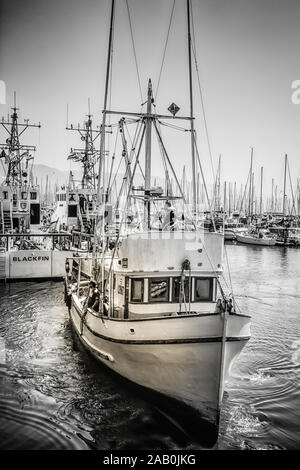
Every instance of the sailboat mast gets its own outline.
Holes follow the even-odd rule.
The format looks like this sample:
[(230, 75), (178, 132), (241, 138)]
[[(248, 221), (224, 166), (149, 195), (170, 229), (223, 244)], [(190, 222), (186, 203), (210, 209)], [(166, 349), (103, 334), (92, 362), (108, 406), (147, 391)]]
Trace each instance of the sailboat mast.
[(260, 215), (262, 215), (262, 204), (263, 188), (263, 167), (261, 167), (261, 171), (260, 186)]
[(286, 209), (286, 182), (287, 164), (287, 154), (285, 154), (285, 161), (284, 178), (284, 182), (283, 199), (283, 214), (285, 217)]
[[(114, 16), (115, 0), (112, 0), (111, 9), (110, 22), (110, 26), (109, 39), (107, 60), (106, 75), (105, 89), (103, 111), (101, 129), (100, 152), (99, 165), (97, 194), (98, 204), (102, 203), (101, 199), (105, 198), (105, 202), (107, 197), (105, 185), (105, 137), (106, 119), (107, 101), (109, 85), (110, 73), (111, 62), (112, 46), (113, 32)], [(103, 188), (101, 194), (101, 178), (103, 174)]]
[(192, 77), (191, 54), (191, 42), (190, 19), (190, 0), (187, 0), (187, 12), (188, 34), (188, 52), (189, 74), (189, 84), (190, 106), (190, 115), (191, 121), (190, 119), (191, 143), (192, 167), (192, 208), (194, 215), (196, 212), (196, 173), (195, 152), (194, 133), (193, 110), (193, 88)]
[(250, 169), (249, 186), (249, 201), (248, 212), (248, 216), (250, 216), (252, 215), (251, 211), (252, 195), (252, 187), (253, 183), (252, 179), (252, 175), (253, 157), (253, 147), (251, 147), (251, 158)]
[(145, 208), (144, 206), (145, 212), (144, 211), (145, 222), (146, 226), (150, 229), (150, 200), (151, 178), (151, 139), (152, 121), (150, 116), (152, 112), (152, 84), (150, 78), (148, 83), (147, 106), (147, 113), (148, 117), (146, 118), (145, 151)]

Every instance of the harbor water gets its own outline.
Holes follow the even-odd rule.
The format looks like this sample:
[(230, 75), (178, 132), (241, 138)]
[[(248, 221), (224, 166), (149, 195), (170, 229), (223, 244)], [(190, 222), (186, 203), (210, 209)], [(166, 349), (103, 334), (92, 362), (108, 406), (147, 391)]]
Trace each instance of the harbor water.
[[(62, 282), (25, 282), (0, 285), (0, 445), (1, 449), (97, 449), (101, 450), (150, 449), (201, 449), (200, 444), (193, 441), (192, 436), (186, 436), (167, 420), (135, 389), (95, 362), (73, 337), (67, 310), (64, 304)], [(221, 416), (220, 437), (214, 449), (300, 449), (300, 285), (298, 281), (300, 262), (300, 249), (272, 247), (225, 245), (231, 276), (225, 275), (229, 286), (231, 280), (237, 303), (241, 311), (252, 316), (252, 337), (232, 368), (224, 397)]]

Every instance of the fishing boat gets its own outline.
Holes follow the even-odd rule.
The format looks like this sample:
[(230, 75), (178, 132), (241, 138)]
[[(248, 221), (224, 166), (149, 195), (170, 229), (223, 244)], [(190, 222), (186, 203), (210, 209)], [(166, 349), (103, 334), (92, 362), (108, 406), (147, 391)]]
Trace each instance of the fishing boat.
[(18, 110), (16, 102), (16, 93), (14, 93), (14, 104), (10, 119), (1, 118), (0, 124), (8, 135), (7, 139), (0, 143), (0, 157), (5, 171), (4, 180), (0, 186), (0, 281), (54, 278), (63, 278), (65, 273), (65, 261), (68, 256), (79, 255), (88, 256), (91, 244), (91, 236), (66, 231), (62, 233), (56, 230), (51, 233), (45, 231), (41, 206), (40, 186), (34, 183), (33, 172), (33, 154), (36, 150), (36, 146), (24, 144), (21, 137), (29, 128), (40, 128), (42, 124), (31, 124), (27, 118), (23, 124), (19, 122)]
[(92, 233), (95, 220), (95, 211), (97, 191), (96, 183), (97, 179), (95, 170), (99, 157), (99, 151), (95, 146), (100, 133), (99, 129), (93, 128), (92, 117), (89, 109), (87, 119), (82, 126), (75, 127), (67, 123), (66, 129), (72, 131), (79, 133), (81, 139), (84, 143), (84, 148), (72, 148), (68, 157), (69, 160), (79, 163), (82, 168), (82, 176), (80, 181), (75, 181), (72, 171), (70, 173), (68, 185), (64, 185), (59, 188), (56, 193), (56, 206), (51, 217), (52, 228), (59, 230), (68, 230), (75, 229), (84, 232)]
[(19, 137), (30, 128), (40, 128), (41, 124), (33, 124), (29, 123), (29, 119), (25, 119), (24, 123), (20, 123), (18, 119), (18, 110), (16, 102), (16, 93), (14, 93), (14, 105), (12, 109), (11, 117), (7, 119), (3, 117), (0, 123), (2, 127), (8, 135), (4, 142), (0, 142), (0, 156), (4, 171), (4, 180), (0, 186), (0, 233), (4, 234), (28, 230), (32, 232), (39, 230), (41, 222), (41, 214), (40, 191), (39, 186), (34, 184), (32, 173), (33, 153), (36, 149), (35, 146), (22, 144)]
[[(73, 258), (66, 262), (66, 300), (73, 329), (83, 345), (98, 361), (129, 381), (154, 394), (169, 405), (169, 413), (184, 409), (184, 415), (198, 419), (193, 434), (198, 438), (210, 436), (207, 445), (212, 446), (217, 440), (221, 405), (225, 383), (232, 364), (250, 338), (250, 317), (238, 311), (235, 299), (224, 292), (221, 281), (223, 261), (224, 235), (215, 229), (210, 231), (198, 228), (191, 215), (177, 215), (180, 207), (188, 208), (175, 173), (173, 175), (178, 185), (179, 197), (173, 195), (167, 183), (167, 193), (153, 191), (151, 184), (151, 132), (156, 134), (160, 143), (164, 160), (169, 163), (168, 168), (172, 172), (172, 165), (158, 125), (158, 120), (175, 119), (188, 119), (191, 129), (192, 167), (197, 163), (193, 158), (198, 155), (194, 132), (192, 98), (190, 104), (190, 117), (160, 115), (156, 113), (151, 79), (148, 83), (146, 111), (137, 113), (112, 111), (107, 109), (108, 80), (111, 57), (114, 11), (114, 0), (112, 0), (107, 72), (104, 100), (99, 174), (103, 179), (100, 194), (102, 203), (99, 207), (102, 217), (96, 227), (95, 237), (99, 240), (91, 263)], [(134, 116), (137, 127), (137, 140), (133, 141), (131, 150), (122, 149), (128, 163), (118, 201), (124, 201), (124, 206), (114, 205), (113, 212), (123, 214), (114, 231), (109, 233), (103, 216), (107, 202), (107, 191), (104, 183), (104, 174), (105, 122), (107, 114), (120, 114), (123, 121)], [(139, 165), (143, 142), (145, 147), (144, 185), (136, 192), (133, 183), (136, 171)], [(190, 23), (190, 2), (187, 1), (188, 28)], [(159, 218), (155, 216), (154, 208), (162, 207)], [(133, 214), (132, 206), (141, 208)], [(196, 179), (193, 171), (193, 184)], [(191, 46), (189, 34), (189, 52)]]

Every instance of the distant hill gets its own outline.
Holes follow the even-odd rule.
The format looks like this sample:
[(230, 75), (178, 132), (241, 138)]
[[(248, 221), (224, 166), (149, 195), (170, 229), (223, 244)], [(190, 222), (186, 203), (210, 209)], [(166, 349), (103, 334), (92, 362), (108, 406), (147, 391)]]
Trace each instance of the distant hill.
[[(65, 170), (61, 170), (42, 164), (33, 164), (33, 174), (35, 182), (37, 178), (37, 183), (42, 186), (46, 184), (47, 175), (50, 186), (54, 186), (55, 184), (60, 185), (68, 183), (69, 177), (69, 171)], [(74, 176), (74, 179), (80, 179), (80, 172), (71, 170)], [(4, 172), (3, 167), (0, 167), (0, 178), (2, 179), (4, 176)]]

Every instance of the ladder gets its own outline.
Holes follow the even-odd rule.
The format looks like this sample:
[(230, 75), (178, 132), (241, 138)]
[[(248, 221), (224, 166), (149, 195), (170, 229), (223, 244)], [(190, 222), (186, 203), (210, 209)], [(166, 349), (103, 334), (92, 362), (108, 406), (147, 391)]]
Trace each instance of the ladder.
[(10, 211), (3, 211), (2, 224), (2, 231), (3, 233), (7, 233), (12, 230), (12, 219)]

